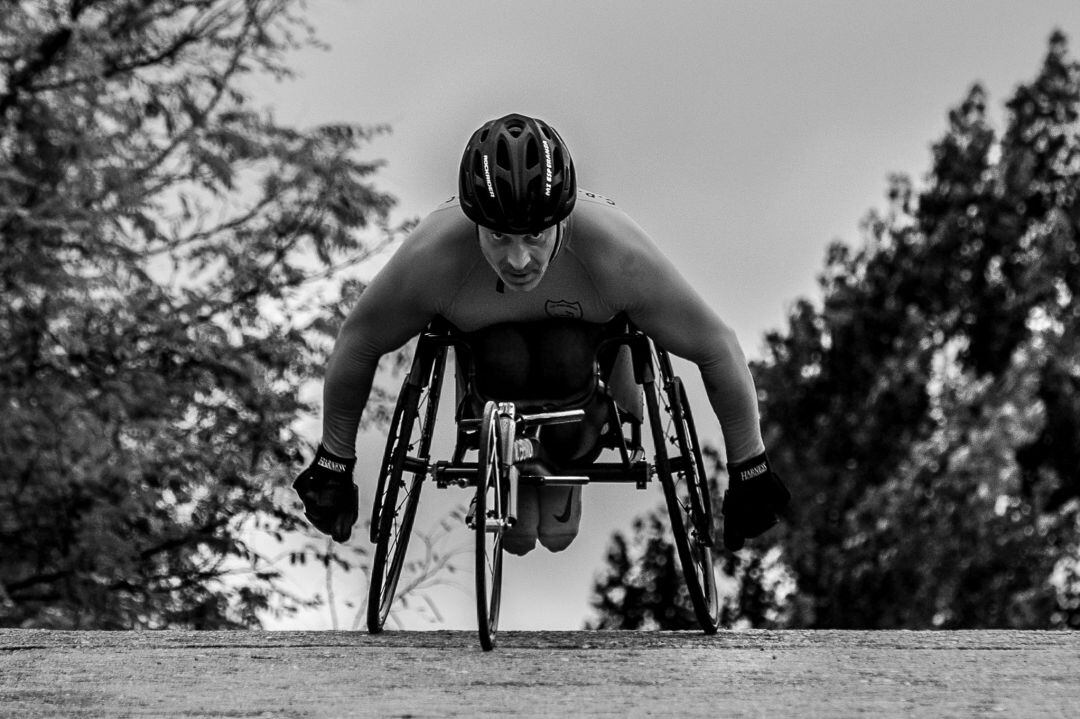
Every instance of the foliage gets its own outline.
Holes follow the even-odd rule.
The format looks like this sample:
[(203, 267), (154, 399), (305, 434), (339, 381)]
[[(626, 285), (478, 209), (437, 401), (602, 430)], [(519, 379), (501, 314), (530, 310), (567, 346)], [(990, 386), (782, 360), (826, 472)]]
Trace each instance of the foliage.
[(357, 160), (357, 149), (379, 129), (329, 125), (303, 131), (281, 125), (268, 112), (252, 107), (243, 83), (257, 72), (285, 80), (287, 53), (314, 42), (293, 0), (49, 0), (0, 6), (0, 312), (0, 468), (0, 624), (56, 627), (227, 627), (256, 625), (257, 613), (283, 597), (277, 570), (245, 539), (254, 521), (276, 541), (299, 526), (294, 514), (275, 493), (294, 472), (303, 446), (295, 422), (313, 407), (299, 398), (303, 383), (318, 375), (346, 301), (362, 288), (355, 280), (343, 283), (340, 296), (320, 297), (311, 286), (362, 259), (395, 234), (385, 220), (394, 200), (371, 184), (379, 163)]
[(803, 612), (793, 621), (805, 626), (916, 627), (1040, 627), (1077, 625), (1074, 599), (1050, 578), (1076, 559), (1080, 464), (1076, 441), (1080, 411), (1077, 354), (1080, 206), (1076, 203), (1080, 169), (1080, 64), (1068, 60), (1065, 36), (1055, 32), (1042, 70), (1034, 82), (1019, 87), (1010, 102), (1007, 129), (999, 139), (987, 120), (985, 92), (977, 85), (949, 115), (949, 131), (933, 148), (933, 163), (924, 189), (916, 196), (909, 179), (892, 178), (890, 213), (869, 217), (867, 246), (856, 254), (834, 245), (822, 279), (823, 307), (800, 305), (790, 317), (788, 333), (770, 335), (768, 360), (756, 370), (765, 397), (767, 439), (799, 499), (790, 532), (780, 540), (797, 579)]
[[(466, 507), (458, 506), (451, 509), (436, 522), (423, 528), (414, 528), (393, 603), (386, 620), (387, 625), (404, 628), (418, 620), (431, 624), (443, 623), (444, 617), (433, 595), (433, 589), (451, 587), (471, 592), (472, 584), (460, 581), (462, 570), (459, 560), (465, 554), (471, 562), (473, 548), (469, 542), (454, 542), (454, 537), (465, 524)], [(369, 573), (372, 559), (370, 545), (365, 541), (353, 541), (345, 545), (336, 544), (328, 538), (320, 536), (301, 545), (290, 545), (287, 560), (297, 568), (288, 574), (291, 580), (310, 579), (313, 583), (321, 579), (324, 589), (311, 601), (312, 605), (326, 612), (333, 630), (345, 628), (354, 632), (363, 626), (367, 615)], [(365, 537), (370, 530), (370, 521), (364, 521), (354, 531)]]
[[(1007, 105), (1007, 129), (999, 136), (986, 116), (987, 93), (977, 84), (949, 114), (948, 132), (933, 146), (932, 165), (921, 190), (907, 176), (890, 177), (887, 212), (871, 212), (864, 225), (866, 245), (857, 251), (837, 242), (829, 250), (820, 280), (822, 301), (796, 301), (784, 331), (768, 334), (766, 358), (753, 367), (762, 402), (764, 432), (771, 459), (794, 493), (791, 521), (740, 554), (727, 568), (743, 584), (767, 585), (747, 574), (772, 543), (778, 561), (795, 580), (795, 592), (771, 608), (785, 625), (813, 627), (1080, 627), (1080, 523), (1080, 249), (1080, 64), (1069, 59), (1065, 35), (1054, 32), (1042, 69), (1033, 82), (1019, 86)], [(751, 605), (745, 619), (759, 626), (767, 617)]]
[(666, 517), (661, 511), (655, 510), (634, 520), (632, 537), (629, 542), (619, 531), (614, 534), (608, 549), (606, 568), (595, 580), (592, 604), (596, 617), (587, 624), (587, 629), (688, 629), (696, 627), (697, 623), (670, 535)]
[[(586, 622), (586, 629), (669, 630), (694, 630), (699, 628), (671, 535), (666, 505), (635, 518), (629, 540), (619, 531), (612, 536), (605, 559), (606, 563), (593, 580), (592, 615)], [(720, 602), (720, 627), (744, 626), (767, 627), (782, 626), (786, 620), (793, 580), (781, 561), (779, 552), (749, 548), (736, 555), (722, 551), (718, 533), (714, 559)], [(714, 477), (721, 472), (721, 456), (713, 449), (705, 447), (704, 454)], [(709, 482), (714, 495), (713, 506), (720, 507), (715, 482)]]

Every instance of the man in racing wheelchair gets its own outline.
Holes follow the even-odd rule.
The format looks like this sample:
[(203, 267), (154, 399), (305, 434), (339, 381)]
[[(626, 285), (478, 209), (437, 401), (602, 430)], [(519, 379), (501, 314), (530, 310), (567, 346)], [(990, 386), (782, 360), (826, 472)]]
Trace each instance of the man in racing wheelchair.
[[(356, 461), (354, 443), (379, 360), (421, 332), (433, 318), (440, 317), (471, 338), (480, 376), (493, 387), (492, 394), (566, 396), (578, 391), (592, 370), (596, 335), (611, 319), (622, 314), (665, 349), (698, 365), (710, 402), (723, 431), (730, 481), (723, 503), (725, 546), (734, 551), (775, 524), (789, 501), (789, 493), (771, 469), (761, 436), (755, 386), (735, 334), (691, 287), (645, 233), (609, 199), (577, 188), (572, 158), (558, 133), (542, 120), (513, 114), (484, 123), (467, 142), (459, 173), (459, 193), (426, 217), (368, 286), (341, 329), (328, 366), (324, 386), (323, 436), (312, 463), (293, 483), (312, 525), (340, 542), (347, 541), (358, 516), (358, 493), (352, 477)], [(582, 508), (578, 487), (536, 486), (519, 491), (516, 526), (503, 538), (506, 550), (522, 555), (539, 543), (554, 552), (565, 548), (576, 535)], [(551, 465), (589, 461), (608, 417), (598, 408), (576, 424), (548, 427), (520, 447), (520, 461)]]

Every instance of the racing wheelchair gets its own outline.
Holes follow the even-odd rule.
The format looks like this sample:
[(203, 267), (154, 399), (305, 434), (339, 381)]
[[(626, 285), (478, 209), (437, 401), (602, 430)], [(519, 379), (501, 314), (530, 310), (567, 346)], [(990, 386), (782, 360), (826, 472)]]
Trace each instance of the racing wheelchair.
[[(713, 521), (710, 494), (694, 422), (682, 381), (674, 373), (669, 355), (622, 315), (606, 324), (597, 348), (590, 383), (579, 396), (550, 401), (489, 396), (478, 375), (468, 336), (438, 317), (419, 335), (411, 367), (398, 396), (381, 465), (371, 514), (370, 538), (375, 547), (369, 585), (366, 622), (370, 633), (381, 632), (394, 600), (424, 483), (475, 490), (475, 498), (466, 522), (475, 535), (475, 586), (479, 638), (484, 651), (493, 649), (499, 620), (503, 558), (502, 535), (513, 525), (518, 482), (534, 482), (551, 485), (622, 481), (644, 489), (655, 477), (662, 486), (677, 551), (696, 618), (705, 633), (716, 633), (720, 615), (713, 568)], [(597, 451), (608, 449), (615, 459), (560, 468), (557, 476), (522, 474), (515, 462), (515, 440), (544, 425), (582, 421), (585, 403), (602, 402), (608, 413)], [(432, 460), (430, 455), (441, 391), (445, 380), (448, 350), (454, 351), (457, 384), (456, 439), (450, 460)], [(632, 376), (635, 397), (617, 396), (608, 383), (618, 363)], [(642, 425), (648, 422), (653, 450), (650, 461), (642, 439)]]

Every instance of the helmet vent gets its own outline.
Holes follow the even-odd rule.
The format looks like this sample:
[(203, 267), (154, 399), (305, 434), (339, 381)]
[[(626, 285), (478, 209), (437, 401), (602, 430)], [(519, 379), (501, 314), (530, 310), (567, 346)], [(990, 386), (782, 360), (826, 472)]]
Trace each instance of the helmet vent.
[(506, 143), (499, 142), (497, 146), (495, 163), (498, 168), (509, 171), (511, 169), (511, 165), (509, 149)]
[(553, 175), (559, 178), (559, 182), (566, 181), (566, 175), (568, 172), (572, 175), (573, 171), (570, 159), (563, 151), (561, 147), (556, 147), (553, 156)]
[(512, 197), (513, 193), (511, 185), (506, 179), (500, 177), (495, 180), (496, 192), (500, 197)]
[(525, 162), (525, 167), (531, 169), (538, 164), (540, 159), (539, 157), (538, 144), (534, 141), (528, 143), (526, 147)]

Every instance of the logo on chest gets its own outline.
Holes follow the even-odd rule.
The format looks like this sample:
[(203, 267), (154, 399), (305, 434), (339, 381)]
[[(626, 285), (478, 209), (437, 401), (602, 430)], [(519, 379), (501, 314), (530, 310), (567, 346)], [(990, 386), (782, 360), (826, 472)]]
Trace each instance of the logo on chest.
[(548, 316), (552, 318), (562, 318), (581, 319), (583, 316), (582, 303), (563, 300), (547, 300), (545, 303), (545, 311)]

